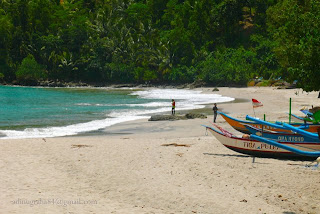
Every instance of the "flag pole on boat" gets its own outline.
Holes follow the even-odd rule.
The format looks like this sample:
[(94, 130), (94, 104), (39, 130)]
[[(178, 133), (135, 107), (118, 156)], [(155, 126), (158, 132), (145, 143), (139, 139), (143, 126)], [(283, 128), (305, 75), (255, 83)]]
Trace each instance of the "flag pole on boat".
[(291, 97), (289, 100), (289, 125), (291, 122)]
[(256, 118), (255, 111), (254, 109), (258, 107), (262, 107), (264, 105), (259, 101), (257, 100), (252, 98), (252, 103), (254, 115)]

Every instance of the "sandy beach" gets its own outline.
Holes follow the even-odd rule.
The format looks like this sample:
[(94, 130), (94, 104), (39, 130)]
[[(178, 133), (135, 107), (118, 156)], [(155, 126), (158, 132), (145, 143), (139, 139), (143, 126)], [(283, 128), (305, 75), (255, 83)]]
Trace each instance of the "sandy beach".
[[(311, 161), (299, 161), (258, 158), (252, 164), (252, 157), (234, 152), (226, 148), (211, 135), (206, 135), (205, 128), (200, 124), (209, 125), (213, 117), (210, 106), (197, 112), (210, 113), (207, 119), (195, 119), (172, 121), (150, 121), (146, 119), (118, 124), (107, 128), (107, 135), (101, 135), (32, 139), (0, 140), (0, 213), (26, 213), (30, 214), (55, 213), (169, 213), (244, 213), (248, 214), (265, 213), (298, 214), (303, 213), (320, 213), (320, 168), (306, 167)], [(210, 88), (196, 88), (204, 93), (214, 93), (236, 98), (232, 103), (218, 103), (218, 109), (242, 120), (247, 114), (253, 115), (251, 98), (258, 99), (265, 106), (255, 109), (256, 116), (262, 118), (265, 113), (267, 120), (279, 120), (288, 122), (289, 98), (292, 97), (292, 113), (303, 116), (299, 111), (302, 107), (320, 106), (317, 92), (307, 93), (299, 89), (279, 89), (268, 87), (252, 87), (248, 88), (220, 88), (216, 93)], [(219, 115), (216, 122), (233, 133), (237, 133)], [(181, 113), (177, 102), (176, 114)], [(177, 143), (182, 146), (170, 146)]]

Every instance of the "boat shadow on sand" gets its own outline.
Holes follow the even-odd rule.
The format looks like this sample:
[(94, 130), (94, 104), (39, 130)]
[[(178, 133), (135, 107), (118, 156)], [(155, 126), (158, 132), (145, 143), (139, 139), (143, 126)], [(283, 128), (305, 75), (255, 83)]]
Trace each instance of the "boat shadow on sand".
[[(317, 169), (317, 165), (313, 165), (315, 161), (306, 160), (288, 159), (275, 158), (271, 158), (271, 159), (278, 160), (282, 161), (287, 162), (287, 165), (304, 167), (307, 168)], [(256, 157), (248, 155), (236, 154), (226, 154), (208, 153), (203, 153), (203, 155), (215, 156), (224, 157), (233, 157), (244, 158), (248, 158), (250, 159), (255, 158), (254, 162), (252, 163), (257, 164), (269, 164), (271, 163), (257, 162), (257, 160), (270, 159), (266, 157)]]
[(266, 163), (258, 162), (257, 163), (256, 158), (261, 158), (259, 157), (255, 157), (247, 155), (243, 155), (239, 154), (240, 155), (234, 154), (224, 154), (208, 153), (203, 153), (203, 155), (217, 156), (224, 157), (232, 157), (247, 158), (251, 158), (249, 159), (255, 158), (254, 162), (252, 163), (257, 164), (269, 164), (271, 163)]
[(222, 156), (220, 157), (237, 157), (244, 158), (248, 158), (253, 157), (248, 155), (234, 154), (223, 154), (209, 153), (202, 153), (205, 155)]

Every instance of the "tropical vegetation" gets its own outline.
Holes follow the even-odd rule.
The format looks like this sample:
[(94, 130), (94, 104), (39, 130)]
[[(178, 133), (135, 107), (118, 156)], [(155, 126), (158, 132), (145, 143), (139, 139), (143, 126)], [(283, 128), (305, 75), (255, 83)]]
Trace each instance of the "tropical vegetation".
[(256, 77), (267, 79), (281, 78), (291, 82), (296, 81), (299, 86), (308, 91), (320, 89), (319, 61), (320, 51), (320, 2), (315, 0), (116, 0), (0, 0), (0, 81), (15, 82), (22, 84), (36, 84), (41, 80), (86, 82), (90, 84), (133, 83), (180, 84), (201, 81), (215, 86), (236, 85), (246, 85), (249, 80)]

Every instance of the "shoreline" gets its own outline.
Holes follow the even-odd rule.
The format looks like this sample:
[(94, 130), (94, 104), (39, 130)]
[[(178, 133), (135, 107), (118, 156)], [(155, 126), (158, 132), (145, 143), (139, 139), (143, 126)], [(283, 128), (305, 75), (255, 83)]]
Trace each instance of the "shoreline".
[[(60, 136), (63, 137), (74, 137), (105, 136), (114, 136), (129, 135), (135, 133), (133, 132), (127, 133), (122, 131), (116, 132), (110, 130), (112, 130), (116, 129), (117, 131), (117, 126), (122, 126), (125, 124), (138, 123), (136, 124), (143, 123), (150, 123), (153, 121), (148, 121), (148, 119), (139, 119), (137, 120), (122, 122), (102, 129), (88, 132), (80, 133), (76, 135), (66, 136)], [(213, 115), (212, 108), (213, 102), (212, 104), (210, 103), (211, 104), (206, 104), (204, 108), (195, 109), (189, 110), (182, 110), (176, 113), (183, 115), (187, 113), (199, 113), (203, 114), (207, 116), (211, 116)], [(249, 102), (249, 100), (243, 99), (235, 98), (235, 100), (227, 102), (221, 103), (219, 104), (236, 103), (244, 103)], [(156, 113), (156, 114), (163, 115), (169, 115), (172, 113), (169, 111), (165, 112)], [(144, 131), (142, 128), (139, 132)], [(195, 120), (193, 119), (186, 119), (189, 120)]]
[[(210, 124), (212, 114), (206, 119), (195, 119), (171, 121), (148, 121), (144, 119), (117, 124), (109, 127), (108, 131), (115, 134), (29, 139), (14, 139), (0, 140), (0, 187), (2, 191), (0, 198), (0, 213), (30, 213), (34, 214), (49, 213), (197, 213), (301, 213), (320, 213), (319, 200), (320, 183), (319, 178), (320, 170), (308, 166), (311, 161), (299, 161), (258, 158), (252, 163), (252, 157), (234, 152), (226, 148), (212, 136), (206, 134), (202, 124)], [(236, 118), (242, 118), (253, 113), (250, 98), (257, 98), (264, 106), (255, 110), (258, 117), (267, 112), (267, 119), (286, 120), (290, 97), (292, 97), (292, 112), (297, 114), (302, 106), (320, 105), (320, 99), (317, 99), (317, 92), (306, 94), (296, 90), (274, 90), (270, 88), (219, 88), (219, 92), (212, 92), (212, 88), (197, 88), (205, 93), (214, 93), (249, 100), (249, 102), (231, 102), (218, 104), (218, 108)], [(219, 115), (216, 123), (231, 132), (236, 133)], [(69, 203), (77, 200), (83, 203)], [(97, 203), (84, 203), (92, 200)], [(210, 114), (210, 104), (207, 110)]]
[[(132, 120), (137, 120), (140, 118), (148, 118), (153, 115), (160, 114), (168, 114), (171, 110), (171, 105), (168, 100), (164, 100), (171, 96), (177, 96), (182, 101), (179, 104), (181, 109), (179, 114), (181, 114), (194, 111), (199, 108), (201, 109), (205, 107), (205, 103), (207, 99), (213, 99), (218, 101), (223, 101), (230, 100), (230, 98), (221, 98), (205, 94), (199, 95), (198, 91), (188, 89), (184, 89), (179, 92), (179, 89), (140, 88), (124, 88), (120, 89), (116, 88), (94, 88), (82, 87), (77, 89), (65, 88), (60, 88), (53, 91), (54, 92), (62, 90), (65, 92), (71, 92), (68, 90), (79, 92), (87, 92), (87, 93), (99, 91), (103, 93), (111, 94), (116, 93), (129, 95), (127, 97), (141, 99), (143, 103), (148, 103), (150, 98), (161, 100), (164, 104), (164, 106), (162, 106), (157, 103), (149, 103), (157, 105), (155, 107), (141, 104), (136, 104), (144, 107), (133, 107), (132, 110), (130, 105), (120, 104), (124, 106), (125, 111), (118, 111), (126, 113), (125, 115), (115, 114), (111, 116), (112, 112), (118, 112), (116, 109), (112, 110), (113, 107), (105, 107), (106, 110), (99, 115), (101, 117), (89, 117), (89, 121), (84, 119), (71, 121), (66, 121), (62, 119), (62, 123), (56, 122), (51, 125), (48, 125), (50, 121), (56, 121), (48, 119), (48, 123), (42, 123), (41, 119), (37, 122), (24, 123), (24, 125), (16, 126), (15, 127), (13, 118), (22, 118), (20, 117), (16, 117), (12, 113), (11, 121), (7, 127), (3, 126), (3, 132), (2, 139), (15, 139), (32, 138), (55, 137), (69, 136), (104, 135), (110, 125), (118, 123), (129, 122)], [(102, 106), (108, 105), (108, 98), (105, 102), (98, 100), (95, 102), (99, 103), (103, 103)], [(78, 106), (87, 105), (86, 101), (81, 100)], [(89, 102), (88, 106), (95, 106)], [(97, 109), (91, 108), (90, 111), (94, 111)], [(46, 114), (42, 117), (46, 120)], [(80, 126), (81, 130), (75, 129)], [(85, 119), (87, 115), (82, 114)], [(162, 89), (164, 93), (159, 93)], [(39, 108), (36, 105), (34, 109)], [(144, 95), (148, 97), (143, 98)], [(19, 111), (15, 113), (18, 115)], [(41, 118), (41, 115), (37, 117)]]

